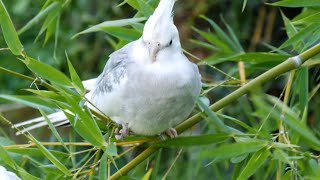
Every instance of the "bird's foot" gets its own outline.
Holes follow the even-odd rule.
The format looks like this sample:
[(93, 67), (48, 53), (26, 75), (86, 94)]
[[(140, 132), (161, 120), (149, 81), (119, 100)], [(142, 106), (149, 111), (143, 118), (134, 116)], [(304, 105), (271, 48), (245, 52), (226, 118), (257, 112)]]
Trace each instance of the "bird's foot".
[(169, 128), (164, 132), (171, 138), (175, 138), (179, 135), (178, 134), (175, 128)]
[(122, 129), (118, 128), (120, 127), (116, 128), (115, 133), (115, 137), (117, 140), (122, 139), (123, 139), (129, 135), (129, 132), (128, 123), (123, 123), (122, 125)]

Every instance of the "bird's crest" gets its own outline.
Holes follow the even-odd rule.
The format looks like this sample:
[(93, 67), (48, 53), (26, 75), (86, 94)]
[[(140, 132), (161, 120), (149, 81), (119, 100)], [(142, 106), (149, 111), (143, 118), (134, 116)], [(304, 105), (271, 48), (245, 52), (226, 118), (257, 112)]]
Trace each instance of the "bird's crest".
[(160, 0), (159, 4), (152, 15), (150, 16), (148, 20), (145, 24), (143, 35), (144, 40), (145, 39), (156, 39), (162, 35), (160, 34), (167, 32), (174, 27), (172, 13), (173, 7), (176, 0)]

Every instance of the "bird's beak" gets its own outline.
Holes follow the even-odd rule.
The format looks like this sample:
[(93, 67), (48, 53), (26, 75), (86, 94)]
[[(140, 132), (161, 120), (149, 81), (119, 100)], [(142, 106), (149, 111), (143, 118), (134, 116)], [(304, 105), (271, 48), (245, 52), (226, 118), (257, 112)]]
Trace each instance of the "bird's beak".
[(153, 62), (157, 61), (156, 60), (157, 55), (160, 49), (158, 46), (153, 46), (155, 45), (151, 46), (147, 49), (149, 49), (149, 54), (152, 61)]

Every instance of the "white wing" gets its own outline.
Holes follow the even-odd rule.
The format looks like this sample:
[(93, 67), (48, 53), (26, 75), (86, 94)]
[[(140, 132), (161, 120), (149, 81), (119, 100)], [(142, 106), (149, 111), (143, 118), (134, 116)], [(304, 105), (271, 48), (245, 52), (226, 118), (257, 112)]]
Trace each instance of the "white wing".
[[(82, 82), (85, 88), (89, 91), (86, 95), (87, 99), (90, 101), (99, 94), (103, 93), (104, 95), (112, 92), (115, 86), (117, 86), (122, 80), (125, 75), (127, 65), (133, 62), (129, 60), (128, 56), (131, 48), (135, 42), (133, 42), (116, 51), (110, 55), (106, 65), (103, 72), (96, 78), (90, 79)], [(17, 128), (21, 127), (25, 127), (21, 131), (16, 133), (17, 136), (25, 132), (38, 128), (48, 125), (44, 117), (38, 117), (33, 119), (27, 120), (23, 122), (12, 125)], [(66, 124), (68, 121), (66, 115), (62, 111), (58, 111), (47, 116), (50, 121), (56, 126), (58, 126), (62, 124)], [(71, 114), (73, 112), (67, 112)]]

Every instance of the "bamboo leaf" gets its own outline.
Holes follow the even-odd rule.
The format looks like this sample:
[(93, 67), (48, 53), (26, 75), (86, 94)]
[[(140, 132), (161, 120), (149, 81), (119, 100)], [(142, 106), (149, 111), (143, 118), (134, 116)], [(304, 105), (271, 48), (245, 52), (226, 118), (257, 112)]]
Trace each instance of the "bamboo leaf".
[(102, 30), (113, 36), (123, 40), (132, 41), (137, 40), (141, 35), (142, 34), (136, 31), (136, 30), (123, 27), (103, 27)]
[(23, 61), (29, 69), (33, 72), (37, 74), (41, 77), (57, 84), (65, 86), (72, 86), (71, 80), (64, 74), (56, 69), (44, 63), (34, 59), (30, 57), (26, 57), (26, 59), (27, 60)]
[(320, 24), (310, 24), (310, 25), (306, 27), (297, 33), (295, 34), (282, 44), (279, 48), (282, 49), (290, 45), (292, 45), (299, 42), (302, 42), (315, 31), (319, 29), (320, 25)]
[[(37, 157), (39, 156), (43, 156), (40, 149), (36, 148), (29, 148), (19, 147), (13, 148), (11, 147), (6, 149), (8, 150), (6, 151), (10, 152), (17, 153), (17, 154), (33, 156)], [(68, 153), (66, 153), (59, 151), (53, 150), (49, 150), (50, 153), (56, 157), (61, 161), (67, 160), (70, 156)]]
[(116, 144), (115, 143), (111, 143), (107, 145), (106, 150), (107, 151), (105, 151), (107, 155), (112, 156), (117, 156), (118, 155), (117, 150)]
[(20, 34), (21, 34), (28, 30), (29, 29), (37, 23), (47, 15), (59, 5), (61, 3), (55, 2), (52, 3), (48, 6), (43, 9), (33, 18), (17, 32)]
[[(42, 97), (42, 98), (39, 99), (44, 100), (45, 100), (45, 98), (62, 102), (65, 102), (65, 100), (62, 96), (57, 93), (53, 91), (42, 90), (28, 89), (23, 89), (26, 91), (33, 93)], [(33, 97), (35, 96), (31, 96), (29, 97)]]
[(50, 161), (51, 162), (62, 172), (66, 175), (69, 176), (73, 175), (72, 174), (64, 165), (63, 163), (62, 163), (49, 151), (38, 141), (30, 134), (29, 136), (30, 140), (31, 140), (36, 144), (39, 149)]
[(242, 12), (244, 12), (245, 6), (246, 8), (247, 0), (245, 0), (243, 1)]
[(139, 4), (140, 8), (143, 13), (145, 17), (148, 17), (153, 14), (154, 8), (151, 7), (153, 6), (148, 5), (150, 4), (145, 1), (141, 0), (137, 0), (138, 4)]
[(75, 101), (68, 97), (66, 97), (66, 100), (71, 107), (71, 111), (75, 113), (76, 115), (77, 116), (68, 113), (64, 113), (68, 118), (71, 124), (75, 129), (77, 131), (79, 135), (89, 142), (96, 146), (105, 146), (106, 144), (99, 128), (95, 121), (89, 113), (90, 112), (82, 110), (80, 107)]
[[(35, 40), (36, 42), (40, 36), (47, 30), (47, 34), (46, 35), (45, 40), (50, 37), (55, 30), (55, 23), (61, 12), (62, 8), (63, 7), (61, 3), (60, 3), (52, 9), (49, 13), (44, 21), (40, 30)], [(47, 29), (50, 28), (49, 30)]]
[(293, 7), (311, 7), (320, 6), (320, 0), (284, 0), (280, 1), (270, 4), (276, 6)]
[(0, 145), (0, 159), (5, 163), (11, 167), (11, 168), (16, 169), (16, 165), (14, 161), (10, 156), (7, 151), (6, 151), (2, 145)]
[[(276, 113), (275, 111), (272, 112), (272, 116), (276, 119), (278, 120), (282, 120), (286, 125), (290, 127), (291, 130), (300, 135), (305, 141), (305, 143), (307, 143), (317, 149), (320, 149), (320, 141), (305, 124), (304, 125), (302, 121), (300, 121), (299, 116), (288, 107), (279, 101), (278, 99), (271, 96), (268, 96), (268, 100), (276, 104), (279, 108), (276, 109)], [(258, 105), (262, 108), (272, 108), (268, 105), (260, 101), (260, 105)], [(280, 119), (279, 117), (282, 115), (281, 111), (284, 112), (284, 117)], [(255, 103), (258, 103), (259, 99), (258, 101), (257, 99)]]
[(230, 134), (227, 134), (221, 133), (219, 134), (215, 134), (196, 136), (179, 137), (172, 139), (168, 139), (164, 141), (161, 141), (155, 144), (155, 146), (166, 147), (172, 147), (191, 146), (195, 146), (204, 145), (215, 144), (223, 142), (229, 139), (230, 138)]
[(43, 98), (35, 96), (16, 95), (15, 95), (0, 95), (0, 99), (11, 101), (26, 105), (27, 106), (34, 107), (32, 108), (38, 109), (38, 108), (49, 111), (52, 111), (53, 108), (57, 108), (55, 104), (54, 103), (47, 100)]
[(106, 153), (104, 153), (101, 158), (100, 160), (99, 171), (99, 180), (106, 180), (107, 178), (107, 162), (108, 158), (107, 160), (108, 154)]
[(49, 127), (53, 134), (62, 145), (65, 149), (68, 153), (69, 151), (65, 144), (60, 135), (53, 124), (52, 123), (43, 110), (39, 109), (39, 110), (41, 114), (45, 119)]
[(121, 27), (133, 24), (133, 23), (137, 23), (145, 20), (147, 19), (143, 17), (141, 18), (135, 18), (125, 19), (110, 21), (106, 21), (102, 23), (96, 25), (89, 28), (74, 35), (72, 38), (74, 38), (82, 34), (90, 33), (100, 31), (102, 31), (108, 27)]
[(231, 131), (216, 114), (216, 113), (210, 110), (208, 106), (206, 106), (203, 102), (198, 99), (197, 102), (197, 103), (205, 113), (208, 117), (209, 121), (213, 123), (216, 128), (218, 132), (228, 133), (231, 132)]
[(261, 52), (253, 52), (249, 53), (240, 54), (233, 56), (229, 57), (230, 60), (237, 61), (251, 62), (256, 63), (265, 62), (276, 61), (281, 62), (285, 60), (290, 57), (290, 56), (282, 54), (275, 53)]
[(0, 23), (4, 37), (6, 43), (11, 51), (14, 55), (20, 55), (23, 49), (23, 47), (20, 41), (17, 33), (14, 26), (6, 9), (2, 1), (3, 0), (0, 0)]
[(212, 33), (205, 32), (198, 29), (194, 27), (192, 27), (194, 31), (195, 31), (204, 38), (210, 43), (216, 46), (219, 50), (220, 51), (222, 51), (226, 53), (232, 53), (232, 50), (225, 41), (221, 40), (218, 36)]
[(273, 158), (281, 161), (282, 162), (287, 164), (293, 167), (293, 163), (294, 162), (290, 161), (288, 154), (287, 154), (283, 151), (280, 149), (276, 149), (273, 154)]
[(247, 179), (255, 173), (265, 162), (270, 155), (270, 153), (268, 149), (261, 149), (261, 150), (254, 153), (246, 165), (243, 170), (240, 174), (237, 179), (239, 180), (246, 179)]
[(231, 144), (226, 144), (220, 145), (220, 146), (210, 150), (205, 150), (201, 155), (202, 158), (207, 158), (211, 157), (215, 159), (211, 162), (214, 162), (224, 160), (250, 153), (258, 151), (268, 145), (268, 141), (256, 140), (252, 139), (244, 142), (238, 142)]
[(214, 21), (204, 16), (199, 16), (202, 18), (209, 22), (209, 23), (215, 31), (220, 39), (226, 43), (230, 49), (231, 49), (236, 52), (242, 52), (240, 51), (242, 50), (238, 51), (240, 50), (238, 49), (236, 44), (238, 43), (233, 42), (229, 36), (228, 38), (228, 36)]
[(210, 50), (218, 51), (219, 49), (215, 46), (213, 45), (202, 41), (191, 39), (190, 41), (198, 46), (201, 46)]
[(66, 54), (69, 70), (70, 75), (72, 82), (74, 85), (79, 94), (84, 95), (86, 91), (79, 76), (76, 71), (69, 59), (67, 54)]

